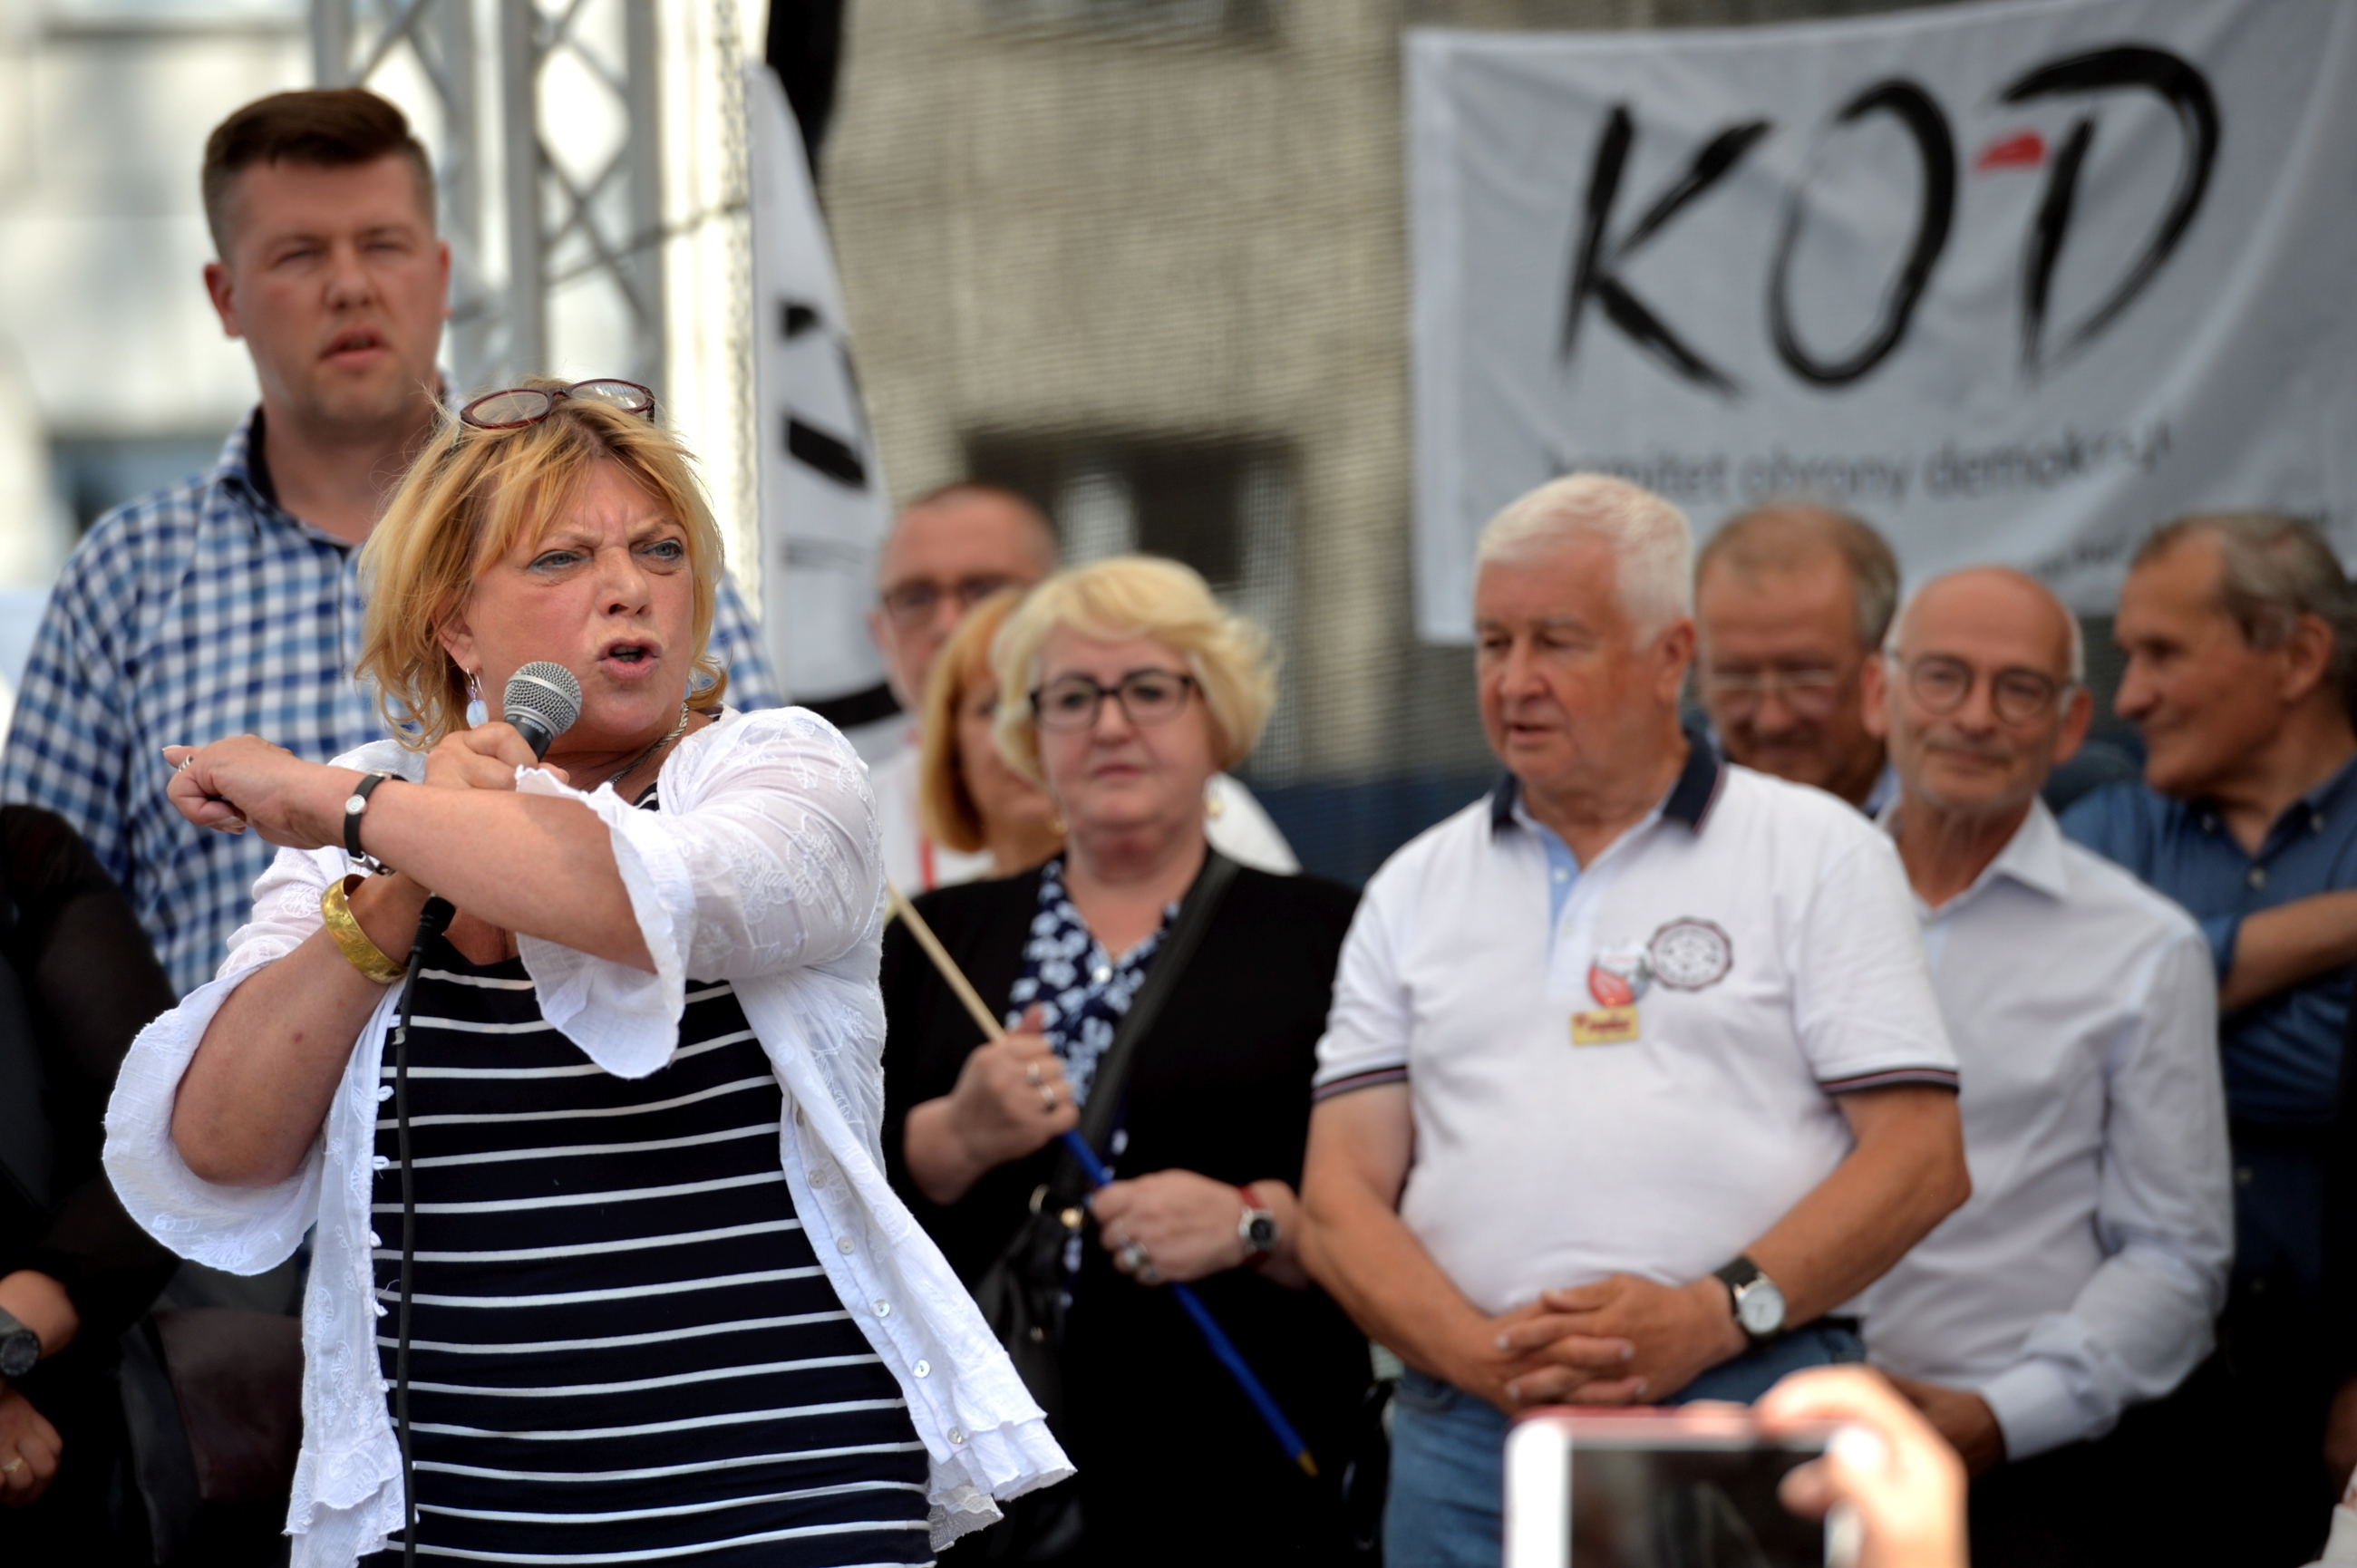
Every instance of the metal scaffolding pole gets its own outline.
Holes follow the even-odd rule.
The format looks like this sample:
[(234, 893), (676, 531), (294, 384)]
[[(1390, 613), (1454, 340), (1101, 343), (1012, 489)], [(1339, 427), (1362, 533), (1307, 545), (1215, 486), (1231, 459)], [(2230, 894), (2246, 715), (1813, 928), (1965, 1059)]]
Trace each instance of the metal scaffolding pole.
[[(460, 390), (551, 370), (565, 350), (551, 335), (551, 306), (559, 295), (587, 296), (574, 317), (605, 324), (625, 344), (624, 363), (597, 368), (659, 386), (664, 361), (661, 150), (657, 96), (657, 0), (311, 0), (315, 76), (321, 85), (367, 84), (400, 101), (436, 148), (442, 231), (455, 252), (450, 371)], [(617, 125), (616, 150), (590, 177), (578, 179), (545, 144), (544, 126)], [(477, 40), (487, 36), (495, 46), (494, 70), (484, 71)], [(552, 89), (551, 64), (567, 58), (562, 87)]]

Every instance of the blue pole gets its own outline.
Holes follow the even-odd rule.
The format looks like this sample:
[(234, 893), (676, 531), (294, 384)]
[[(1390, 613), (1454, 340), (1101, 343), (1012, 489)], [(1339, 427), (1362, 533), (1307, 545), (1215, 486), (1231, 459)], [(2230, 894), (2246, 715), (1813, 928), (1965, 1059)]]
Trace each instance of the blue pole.
[[(1215, 1358), (1226, 1368), (1255, 1408), (1288, 1458), (1315, 1478), (1318, 1472), (1313, 1457), (1274, 1399), (1189, 1284), (1173, 1282), (1168, 1287), (1196, 1325)], [(1106, 1186), (1112, 1178), (1084, 1140), (1069, 1131), (1060, 1135), (1095, 1189)]]

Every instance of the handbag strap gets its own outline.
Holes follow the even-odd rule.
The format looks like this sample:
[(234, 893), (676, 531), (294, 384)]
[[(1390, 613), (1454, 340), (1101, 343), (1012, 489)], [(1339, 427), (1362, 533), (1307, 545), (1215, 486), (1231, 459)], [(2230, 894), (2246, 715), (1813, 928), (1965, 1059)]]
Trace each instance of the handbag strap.
[[(1127, 1072), (1138, 1044), (1153, 1026), (1166, 999), (1186, 968), (1239, 867), (1216, 849), (1208, 849), (1204, 865), (1185, 897), (1163, 941), (1092, 1074), (1089, 1098), (1076, 1131), (1092, 1149), (1103, 1151), (1124, 1096)], [(1079, 1173), (1079, 1163), (1067, 1152), (1058, 1176), (1061, 1178)]]

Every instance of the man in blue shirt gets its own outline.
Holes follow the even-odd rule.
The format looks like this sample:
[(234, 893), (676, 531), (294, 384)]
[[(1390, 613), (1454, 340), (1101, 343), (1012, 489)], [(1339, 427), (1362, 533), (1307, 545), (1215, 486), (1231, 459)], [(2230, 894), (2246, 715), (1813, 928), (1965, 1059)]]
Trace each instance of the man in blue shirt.
[[(64, 566), (36, 639), (0, 768), (0, 799), (48, 807), (70, 822), (125, 893), (181, 993), (209, 979), (251, 907), (251, 886), (275, 851), (258, 836), (201, 832), (166, 804), (163, 746), (253, 732), (318, 763), (384, 734), (371, 693), (350, 678), (363, 607), (357, 559), (383, 500), (436, 426), (442, 385), (435, 362), (447, 310), (449, 251), (436, 233), (431, 169), (398, 108), (361, 88), (279, 93), (238, 109), (209, 138), (201, 177), (216, 254), (203, 279), (226, 334), (247, 344), (261, 397), (210, 472), (130, 502), (100, 520)], [(724, 576), (710, 645), (732, 676), (728, 700), (741, 708), (775, 705), (767, 663), (733, 587)]]
[(2334, 1355), (2322, 1306), (2325, 1189), (2357, 948), (2357, 746), (2350, 703), (2357, 693), (2357, 596), (2328, 543), (2309, 526), (2270, 515), (2191, 517), (2161, 529), (2137, 553), (2122, 593), (2115, 636), (2127, 659), (2116, 710), (2138, 727), (2148, 751), (2144, 782), (2096, 790), (2061, 819), (2066, 833), (2126, 866), (2192, 912), (2210, 941), (2221, 992), (2221, 1056), (2232, 1126), (2238, 1250), (2218, 1362), (2208, 1369), (2209, 1412), (2232, 1425), (2237, 1480), (2211, 1482), (2233, 1512), (2233, 1562), (2305, 1563), (2329, 1501), (2319, 1448)]

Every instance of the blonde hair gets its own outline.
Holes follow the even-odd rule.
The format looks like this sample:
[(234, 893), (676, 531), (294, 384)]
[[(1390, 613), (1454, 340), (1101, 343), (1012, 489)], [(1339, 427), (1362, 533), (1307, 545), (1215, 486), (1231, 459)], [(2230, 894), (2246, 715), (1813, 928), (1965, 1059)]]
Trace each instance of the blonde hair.
[(993, 735), (1010, 767), (1037, 783), (1044, 783), (1030, 693), (1040, 678), (1043, 649), (1055, 629), (1067, 628), (1091, 639), (1113, 642), (1142, 638), (1160, 641), (1183, 657), (1200, 686), (1210, 720), (1215, 768), (1228, 770), (1249, 755), (1275, 703), (1275, 663), (1265, 631), (1247, 618), (1222, 608), (1200, 575), (1175, 561), (1132, 554), (1060, 573), (1032, 589), (995, 639), (991, 662), (1001, 690)]
[[(468, 676), (442, 645), (440, 630), (467, 604), (477, 580), (491, 564), (552, 527), (596, 463), (612, 462), (683, 528), (693, 583), (694, 660), (688, 701), (697, 709), (716, 709), (725, 693), (727, 676), (706, 650), (725, 556), (722, 540), (684, 446), (651, 419), (587, 398), (559, 398), (546, 419), (512, 430), (479, 430), (447, 414), (425, 453), (412, 466), (362, 550), (360, 568), (366, 606), (356, 674), (376, 685), (378, 710), (402, 745), (423, 751), (467, 724)], [(569, 384), (535, 377), (522, 384), (553, 392)]]
[(959, 712), (979, 679), (988, 676), (991, 641), (1026, 592), (1010, 586), (981, 601), (963, 618), (936, 659), (920, 706), (920, 741), (918, 768), (918, 812), (922, 830), (930, 839), (959, 853), (973, 854), (985, 847), (985, 827), (967, 781), (959, 742)]

